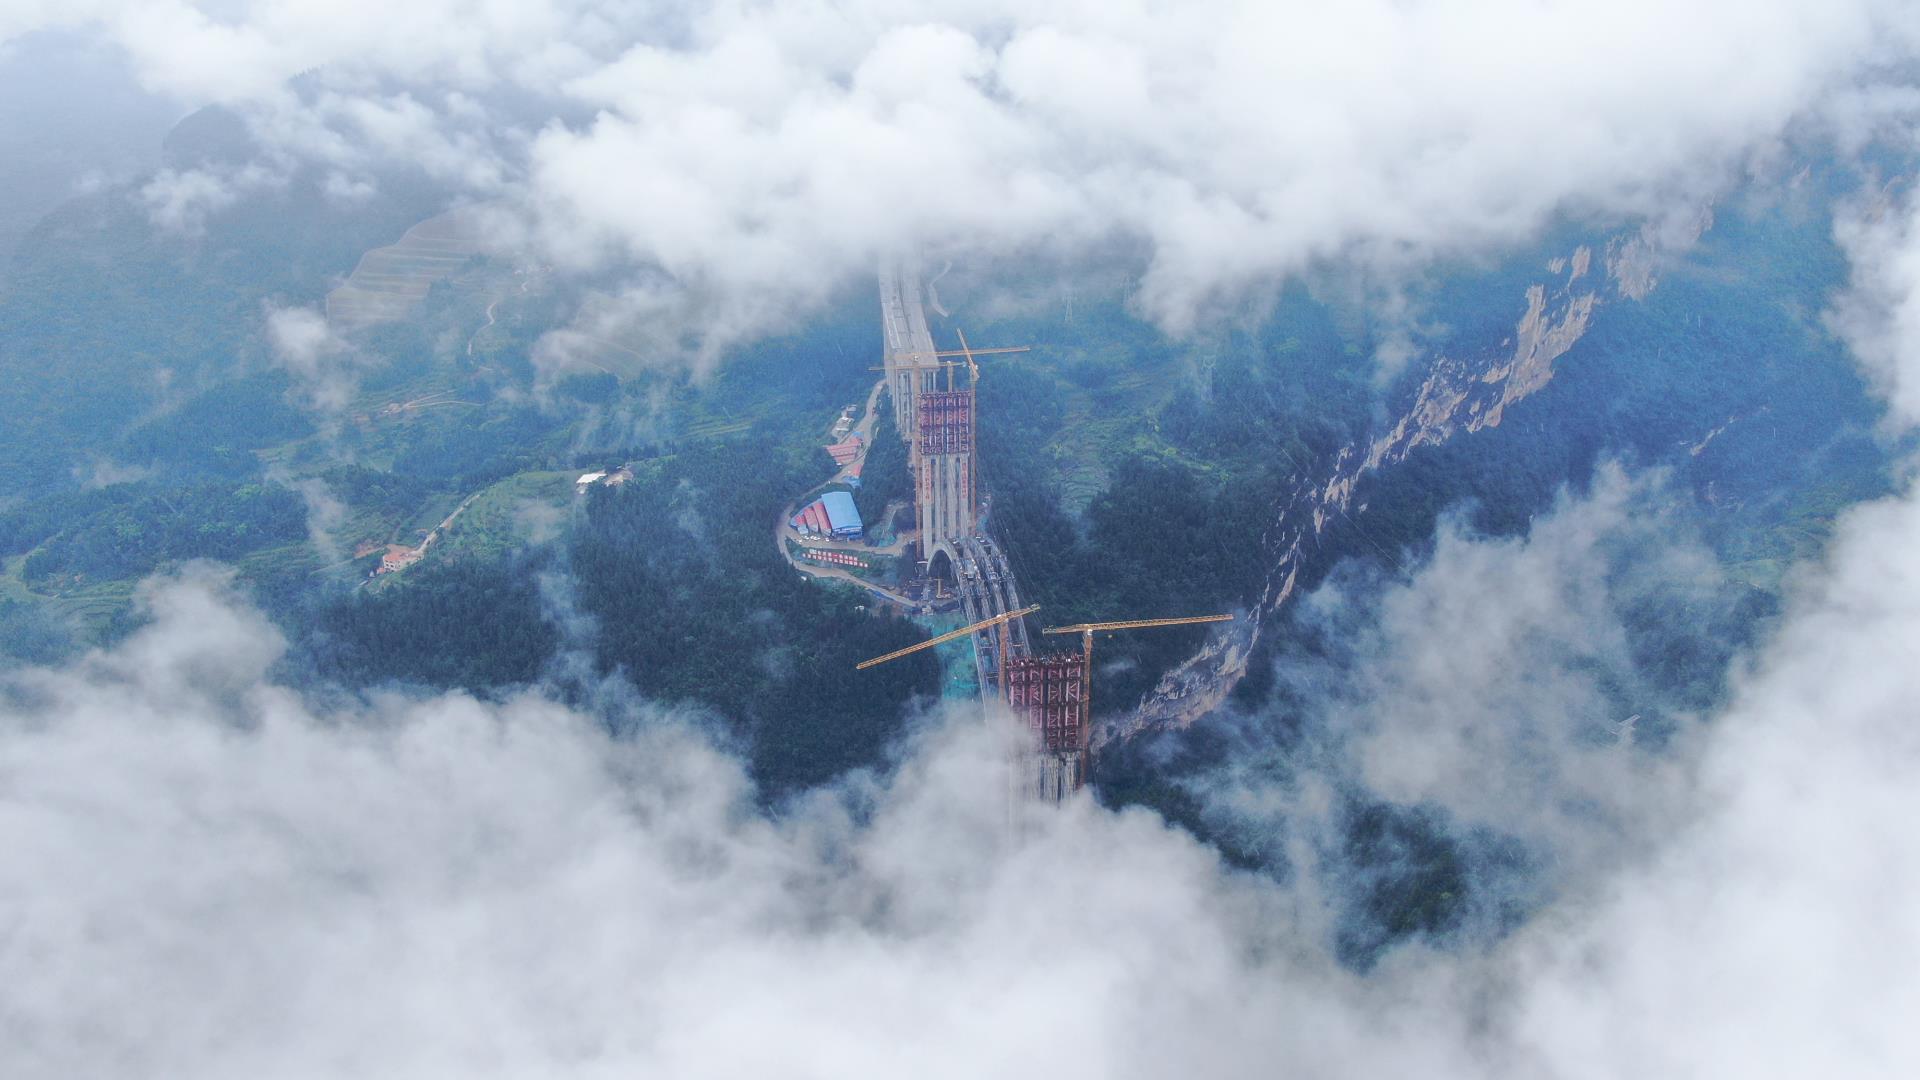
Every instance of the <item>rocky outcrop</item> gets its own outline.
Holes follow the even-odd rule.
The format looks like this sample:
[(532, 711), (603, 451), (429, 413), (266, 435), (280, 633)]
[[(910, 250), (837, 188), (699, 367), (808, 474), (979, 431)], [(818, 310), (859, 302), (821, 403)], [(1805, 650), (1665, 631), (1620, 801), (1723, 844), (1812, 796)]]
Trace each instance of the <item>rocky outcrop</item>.
[(1686, 215), (1674, 217), (1658, 224), (1649, 223), (1633, 235), (1612, 240), (1607, 246), (1605, 262), (1609, 279), (1620, 296), (1634, 300), (1644, 299), (1656, 285), (1662, 262), (1671, 253), (1688, 248), (1712, 225), (1713, 216), (1710, 204)]
[(1401, 461), (1417, 448), (1500, 425), (1508, 409), (1549, 385), (1557, 362), (1586, 332), (1604, 289), (1633, 300), (1644, 296), (1654, 285), (1656, 240), (1644, 231), (1631, 239), (1608, 246), (1606, 280), (1588, 277), (1594, 253), (1585, 245), (1547, 265), (1564, 282), (1534, 284), (1525, 292), (1525, 308), (1515, 328), (1511, 350), (1479, 357), (1439, 356), (1393, 425), (1363, 445), (1345, 447), (1322, 476), (1297, 478), (1294, 495), (1279, 509), (1263, 540), (1275, 559), (1258, 602), (1192, 658), (1165, 676), (1134, 711), (1108, 724), (1096, 736), (1096, 746), (1151, 730), (1186, 726), (1220, 705), (1246, 672), (1266, 617), (1281, 609), (1295, 594), (1304, 556), (1335, 521), (1350, 516), (1355, 487), (1364, 475)]

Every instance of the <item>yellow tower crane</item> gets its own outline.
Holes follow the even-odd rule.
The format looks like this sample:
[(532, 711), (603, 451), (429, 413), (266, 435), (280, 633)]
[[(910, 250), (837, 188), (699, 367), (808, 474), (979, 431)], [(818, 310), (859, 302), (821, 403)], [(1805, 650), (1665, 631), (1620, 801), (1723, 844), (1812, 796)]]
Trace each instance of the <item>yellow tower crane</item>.
[(1039, 610), (1039, 604), (989, 618), (902, 649), (856, 664), (856, 670), (863, 670), (964, 636), (979, 630), (1004, 623)]
[[(1032, 346), (1022, 345), (973, 349), (938, 350), (932, 353), (911, 353), (910, 356), (929, 356), (943, 360), (950, 357), (977, 356), (1031, 352)], [(965, 366), (960, 362), (943, 362), (938, 366)], [(915, 366), (935, 366), (932, 361), (926, 362), (915, 362)], [(875, 366), (869, 370), (885, 370), (884, 366)]]
[[(978, 369), (974, 359), (980, 356), (1029, 352), (1033, 346), (1015, 346), (972, 349), (966, 346), (964, 334), (960, 334), (962, 349), (937, 351), (930, 354), (909, 354), (914, 358), (905, 362), (905, 366), (917, 369), (941, 368), (948, 369), (949, 388), (951, 388), (952, 369), (964, 366), (969, 368), (972, 375), (977, 382)], [(868, 368), (873, 371), (885, 371), (889, 369), (885, 364)], [(964, 357), (964, 360), (956, 361), (942, 359), (950, 357)], [(932, 360), (919, 360), (923, 356), (932, 356)]]
[(1089, 724), (1093, 715), (1091, 684), (1093, 635), (1098, 632), (1141, 629), (1231, 621), (1235, 616), (1229, 614), (1172, 618), (1125, 620), (1084, 623), (1060, 627), (1044, 628), (1042, 632), (1049, 635), (1079, 633), (1082, 640), (1082, 696)]
[[(956, 330), (970, 375), (969, 386), (977, 389), (979, 371), (975, 358), (976, 354), (968, 345), (963, 332), (956, 327)], [(950, 368), (948, 374), (950, 391), (952, 375)]]

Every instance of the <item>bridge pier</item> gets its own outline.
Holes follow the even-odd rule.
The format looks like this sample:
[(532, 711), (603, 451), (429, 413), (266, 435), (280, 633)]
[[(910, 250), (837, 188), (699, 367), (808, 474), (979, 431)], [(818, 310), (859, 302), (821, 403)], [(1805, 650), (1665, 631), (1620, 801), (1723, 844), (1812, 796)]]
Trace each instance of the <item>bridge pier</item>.
[[(893, 395), (897, 428), (907, 442), (914, 479), (919, 554), (931, 578), (943, 559), (952, 569), (965, 616), (970, 624), (1022, 608), (1011, 564), (981, 529), (976, 453), (976, 387), (969, 367), (964, 388), (939, 387), (942, 370), (926, 319), (917, 272), (901, 260), (891, 260), (880, 267), (880, 293), (885, 341), (885, 370)], [(1067, 679), (1071, 657), (1034, 658), (1023, 621), (1011, 620), (972, 635), (982, 700), (990, 708), (1008, 704), (1029, 725), (1040, 746), (1012, 762), (1012, 789), (1024, 798), (1049, 803), (1063, 801), (1087, 783), (1090, 758), (1084, 670)]]

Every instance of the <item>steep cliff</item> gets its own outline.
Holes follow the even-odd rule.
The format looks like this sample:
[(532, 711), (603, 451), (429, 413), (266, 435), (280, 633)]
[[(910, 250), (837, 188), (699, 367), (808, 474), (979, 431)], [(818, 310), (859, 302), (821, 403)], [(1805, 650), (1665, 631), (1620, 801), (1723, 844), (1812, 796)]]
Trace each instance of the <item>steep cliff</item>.
[[(1365, 505), (1354, 506), (1355, 487), (1363, 477), (1401, 462), (1415, 450), (1500, 425), (1510, 409), (1545, 388), (1555, 376), (1555, 363), (1581, 339), (1604, 304), (1643, 300), (1654, 288), (1663, 253), (1691, 244), (1711, 222), (1705, 211), (1659, 232), (1650, 228), (1608, 242), (1598, 257), (1588, 245), (1547, 263), (1549, 278), (1524, 289), (1522, 310), (1511, 336), (1496, 351), (1460, 356), (1441, 353), (1432, 360), (1425, 378), (1394, 414), (1394, 419), (1366, 441), (1347, 445), (1319, 474), (1296, 476), (1292, 493), (1277, 506), (1261, 541), (1273, 562), (1258, 602), (1199, 652), (1165, 676), (1133, 711), (1109, 722), (1096, 734), (1096, 746), (1158, 729), (1186, 726), (1219, 706), (1247, 672), (1265, 622), (1290, 601), (1300, 583), (1304, 560), (1335, 523), (1365, 513)], [(1598, 260), (1605, 277), (1592, 272)]]

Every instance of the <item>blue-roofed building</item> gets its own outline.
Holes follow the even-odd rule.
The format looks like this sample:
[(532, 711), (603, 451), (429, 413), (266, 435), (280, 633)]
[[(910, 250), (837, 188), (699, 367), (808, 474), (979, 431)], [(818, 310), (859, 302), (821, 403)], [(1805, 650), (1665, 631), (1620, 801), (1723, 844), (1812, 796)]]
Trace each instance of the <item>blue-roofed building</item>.
[(843, 491), (832, 491), (806, 505), (789, 520), (792, 527), (811, 538), (854, 539), (863, 536), (863, 523), (850, 493)]
[(850, 492), (842, 491), (831, 491), (824, 494), (819, 501), (825, 510), (831, 530), (831, 535), (837, 538), (860, 538), (863, 534), (863, 523)]

